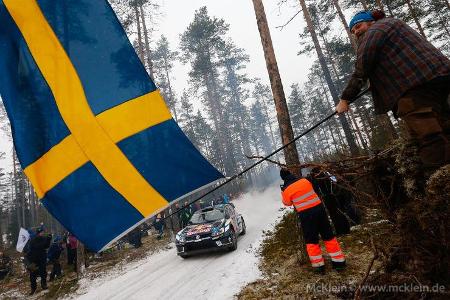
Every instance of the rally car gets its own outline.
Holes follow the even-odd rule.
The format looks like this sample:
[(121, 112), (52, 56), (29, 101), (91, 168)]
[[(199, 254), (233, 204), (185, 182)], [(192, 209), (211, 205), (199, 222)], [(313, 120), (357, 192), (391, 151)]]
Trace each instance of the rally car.
[(196, 211), (191, 217), (187, 227), (183, 229), (176, 234), (176, 243), (177, 253), (180, 257), (185, 258), (193, 254), (210, 251), (210, 250), (225, 249), (233, 252), (237, 247), (237, 236), (246, 234), (246, 226), (243, 217), (236, 212), (233, 203), (216, 205)]

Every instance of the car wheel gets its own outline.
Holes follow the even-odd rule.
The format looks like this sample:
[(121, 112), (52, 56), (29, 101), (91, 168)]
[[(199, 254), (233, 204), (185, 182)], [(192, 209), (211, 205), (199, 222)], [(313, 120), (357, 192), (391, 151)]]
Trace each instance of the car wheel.
[(190, 256), (186, 254), (179, 254), (180, 257), (184, 259), (188, 258)]
[(231, 231), (231, 240), (232, 244), (229, 249), (229, 251), (233, 251), (237, 249), (237, 237), (235, 232), (234, 229), (230, 229)]
[(242, 222), (242, 230), (240, 234), (241, 235), (245, 235), (246, 233), (246, 225), (244, 219), (245, 218), (241, 218)]

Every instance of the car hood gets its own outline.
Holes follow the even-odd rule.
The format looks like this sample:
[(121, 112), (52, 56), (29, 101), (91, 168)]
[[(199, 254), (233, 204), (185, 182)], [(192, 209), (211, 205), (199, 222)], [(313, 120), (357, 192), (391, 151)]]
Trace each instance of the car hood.
[(224, 224), (224, 220), (219, 220), (211, 223), (200, 224), (187, 226), (182, 232), (183, 235), (190, 236), (200, 234), (210, 233), (213, 227), (220, 227)]

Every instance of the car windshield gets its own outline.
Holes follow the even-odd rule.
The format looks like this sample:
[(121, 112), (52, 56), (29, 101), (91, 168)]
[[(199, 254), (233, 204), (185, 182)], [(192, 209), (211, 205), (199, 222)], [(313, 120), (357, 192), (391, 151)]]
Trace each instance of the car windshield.
[(220, 210), (216, 209), (211, 209), (213, 210), (203, 211), (198, 211), (193, 214), (190, 220), (191, 225), (192, 224), (199, 224), (211, 222), (225, 218), (224, 217), (224, 212)]

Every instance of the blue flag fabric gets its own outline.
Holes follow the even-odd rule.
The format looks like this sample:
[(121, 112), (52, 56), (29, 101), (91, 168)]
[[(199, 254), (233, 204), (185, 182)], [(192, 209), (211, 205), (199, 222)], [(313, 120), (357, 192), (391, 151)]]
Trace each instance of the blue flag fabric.
[(169, 203), (185, 194), (223, 177), (195, 148), (176, 124), (158, 90), (145, 71), (112, 9), (105, 0), (58, 0), (0, 0), (0, 91), (11, 125), (17, 155), (38, 196), (48, 211), (91, 250), (101, 251), (136, 225), (165, 208)]

